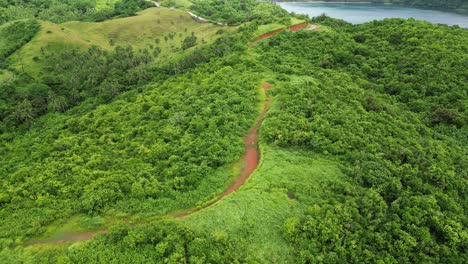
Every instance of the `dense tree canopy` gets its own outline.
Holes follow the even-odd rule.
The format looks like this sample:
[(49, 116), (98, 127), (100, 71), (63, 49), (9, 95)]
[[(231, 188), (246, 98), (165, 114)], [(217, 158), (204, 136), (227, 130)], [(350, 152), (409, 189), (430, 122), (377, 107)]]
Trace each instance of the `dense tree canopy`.
[(466, 102), (467, 32), (463, 29), (434, 26), (428, 23), (393, 19), (354, 26), (346, 26), (336, 31), (319, 33), (304, 31), (296, 33), (285, 32), (260, 45), (261, 60), (282, 75), (284, 83), (277, 97), (277, 106), (264, 123), (263, 136), (269, 142), (283, 146), (296, 146), (337, 158), (343, 163), (343, 171), (349, 176), (349, 186), (336, 190), (336, 197), (313, 204), (304, 217), (292, 217), (285, 224), (285, 236), (296, 245), (298, 260), (303, 263), (322, 261), (328, 263), (340, 261), (359, 263), (394, 262), (440, 262), (461, 263), (466, 257), (466, 216), (462, 212), (466, 210), (467, 158), (466, 126), (467, 122)]
[(6, 59), (17, 50), (22, 46), (28, 42), (35, 35), (39, 29), (39, 23), (34, 20), (26, 20), (20, 21), (13, 22), (0, 26), (0, 69), (6, 67)]
[[(181, 35), (175, 55), (155, 65), (161, 49), (154, 45), (139, 49), (115, 45), (108, 51), (98, 47), (56, 50), (45, 47), (32, 59), (44, 65), (38, 78), (30, 76), (23, 70), (11, 66), (8, 57), (34, 36), (39, 26), (35, 19), (7, 22), (0, 26), (0, 58), (4, 58), (0, 78), (0, 263), (241, 263), (258, 260), (248, 248), (260, 234), (279, 230), (275, 240), (264, 249), (282, 248), (288, 256), (281, 260), (276, 253), (263, 262), (287, 260), (292, 263), (463, 263), (468, 257), (466, 204), (468, 176), (467, 105), (468, 31), (462, 28), (437, 25), (415, 20), (389, 19), (358, 25), (322, 16), (307, 21), (319, 26), (296, 32), (285, 31), (256, 43), (251, 42), (267, 29), (289, 24), (292, 16), (275, 5), (253, 1), (194, 1), (193, 11), (212, 20), (241, 25), (224, 34), (225, 28), (220, 29), (216, 40), (208, 44), (194, 34)], [(115, 15), (129, 15), (151, 3), (132, 0), (117, 1), (101, 17), (94, 1), (20, 1), (0, 0), (0, 18), (4, 22), (23, 17), (38, 17), (60, 22), (72, 19), (95, 20)], [(261, 159), (253, 180), (208, 210), (197, 219), (174, 220), (171, 213), (208, 204), (221, 193), (244, 164), (237, 162), (244, 152), (243, 138), (260, 115), (260, 104), (265, 98), (261, 84), (268, 82), (269, 107), (259, 129)], [(72, 229), (103, 232), (91, 240), (71, 245), (51, 241), (47, 246), (36, 245), (31, 240), (59, 233)], [(275, 225), (267, 227), (249, 205), (256, 202), (262, 205), (256, 209), (269, 212)], [(241, 212), (230, 219), (215, 222), (212, 218), (223, 214), (223, 208)], [(236, 221), (231, 234), (221, 230)], [(275, 183), (267, 182), (271, 174), (278, 178)], [(260, 198), (246, 195), (256, 190)], [(317, 183), (317, 175), (328, 179)], [(205, 227), (219, 223), (210, 230)]]
[(97, 21), (102, 21), (110, 18), (114, 16), (124, 16), (135, 15), (135, 12), (154, 5), (144, 0), (122, 0), (110, 1), (115, 4), (109, 4), (101, 8), (97, 8), (97, 2), (102, 0), (46, 0), (35, 0), (31, 1), (27, 0), (0, 0), (0, 24), (9, 21), (28, 18), (34, 18), (51, 21), (57, 23), (74, 20)]
[(267, 24), (279, 19), (285, 18), (289, 18), (289, 14), (278, 6), (267, 3), (259, 2), (255, 0), (236, 0), (232, 1), (216, 0), (195, 0), (193, 6), (191, 6), (192, 10), (202, 17), (206, 17), (214, 21), (226, 23), (230, 25), (238, 24), (244, 22), (251, 21), (255, 19), (261, 23)]

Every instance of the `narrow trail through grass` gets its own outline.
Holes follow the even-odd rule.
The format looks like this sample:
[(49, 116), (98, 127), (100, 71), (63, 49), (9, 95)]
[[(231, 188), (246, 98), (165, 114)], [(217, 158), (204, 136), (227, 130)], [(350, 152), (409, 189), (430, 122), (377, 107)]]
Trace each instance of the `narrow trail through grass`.
[[(265, 82), (262, 86), (266, 99), (262, 104), (262, 110), (254, 126), (244, 139), (244, 144), (245, 150), (244, 155), (241, 159), (245, 165), (236, 181), (233, 182), (224, 192), (201, 207), (185, 210), (185, 211), (170, 215), (177, 219), (181, 219), (206, 209), (217, 203), (237, 190), (245, 183), (258, 167), (260, 159), (260, 152), (258, 146), (258, 131), (266, 115), (271, 102), (271, 98), (267, 96), (267, 92), (271, 87), (271, 83)], [(96, 231), (80, 232), (69, 232), (41, 240), (32, 240), (23, 244), (23, 246), (27, 246), (49, 244), (61, 244), (88, 240), (99, 234), (106, 233), (108, 228), (104, 228)], [(288, 30), (295, 31), (307, 28), (308, 24), (304, 22), (285, 28), (276, 30), (262, 35), (258, 37), (249, 44), (251, 47), (261, 40), (269, 38), (279, 33), (284, 30)]]
[(247, 135), (244, 139), (244, 149), (245, 147), (244, 155), (241, 159), (245, 165), (240, 174), (237, 180), (230, 185), (223, 193), (202, 207), (191, 209), (175, 215), (175, 218), (180, 219), (196, 213), (201, 211), (213, 205), (232, 193), (234, 192), (242, 186), (257, 168), (260, 160), (260, 152), (258, 148), (258, 130), (266, 115), (269, 106), (272, 100), (267, 96), (267, 92), (272, 85), (268, 83), (263, 83), (263, 90), (265, 94), (267, 99), (263, 103), (262, 109), (261, 113), (256, 122), (254, 126)]

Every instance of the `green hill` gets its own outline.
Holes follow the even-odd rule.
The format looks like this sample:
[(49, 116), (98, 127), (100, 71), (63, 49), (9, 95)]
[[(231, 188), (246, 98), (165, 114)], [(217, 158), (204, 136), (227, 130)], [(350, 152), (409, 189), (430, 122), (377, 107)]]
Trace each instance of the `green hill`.
[[(142, 49), (147, 49), (152, 52), (156, 47), (160, 49), (158, 60), (167, 60), (172, 54), (182, 51), (181, 44), (186, 37), (194, 34), (198, 39), (200, 44), (210, 42), (216, 37), (216, 33), (220, 28), (210, 24), (196, 24), (188, 14), (181, 10), (172, 10), (165, 8), (150, 8), (143, 11), (137, 16), (106, 21), (97, 23), (91, 22), (68, 22), (60, 24), (56, 24), (49, 22), (42, 22), (40, 32), (26, 45), (11, 58), (13, 67), (20, 68), (20, 57), (27, 73), (34, 76), (40, 75), (43, 70), (43, 61), (40, 55), (41, 49), (48, 53), (56, 53), (75, 48), (83, 50), (96, 46), (104, 50), (112, 50), (117, 46), (126, 46), (131, 45), (135, 50)], [(34, 57), (40, 57), (35, 62)]]
[[(0, 263), (465, 263), (468, 241), (466, 205), (468, 175), (467, 106), (468, 31), (462, 28), (437, 25), (415, 20), (389, 19), (356, 25), (322, 16), (310, 19), (285, 13), (269, 3), (210, 0), (206, 1), (165, 1), (164, 5), (188, 8), (213, 20), (223, 19), (239, 25), (234, 27), (197, 22), (181, 9), (149, 8), (134, 16), (98, 22), (71, 21), (60, 24), (42, 21), (38, 32), (34, 20), (11, 22), (0, 27), (0, 34), (6, 36), (16, 27), (19, 32), (3, 40), (5, 61), (0, 79)], [(242, 179), (241, 175), (251, 164), (253, 173)]]

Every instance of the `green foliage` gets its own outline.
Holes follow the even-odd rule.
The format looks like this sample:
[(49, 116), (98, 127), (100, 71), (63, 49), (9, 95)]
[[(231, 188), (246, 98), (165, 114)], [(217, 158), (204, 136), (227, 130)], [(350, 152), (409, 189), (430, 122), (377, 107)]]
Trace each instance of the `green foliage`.
[(194, 232), (183, 225), (174, 221), (164, 220), (158, 220), (148, 224), (131, 228), (125, 225), (118, 225), (111, 228), (108, 233), (99, 235), (91, 241), (67, 247), (61, 246), (46, 247), (41, 250), (30, 248), (5, 249), (0, 252), (0, 262), (12, 264), (27, 263), (126, 263), (174, 263), (244, 263), (242, 251), (244, 246), (225, 236), (203, 232)]
[[(90, 106), (85, 104), (65, 115), (48, 115), (27, 133), (10, 142), (2, 141), (0, 148), (1, 157), (0, 175), (12, 175), (2, 180), (2, 190), (7, 190), (0, 214), (2, 221), (0, 232), (1, 238), (29, 236), (44, 231), (33, 226), (48, 224), (52, 221), (74, 213), (103, 213), (112, 208), (129, 213), (157, 213), (180, 209), (181, 205), (194, 206), (205, 195), (206, 199), (212, 195), (212, 188), (217, 189), (221, 185), (212, 185), (202, 195), (189, 197), (180, 204), (166, 205), (176, 197), (195, 190), (206, 177), (216, 177), (215, 171), (220, 167), (233, 163), (241, 156), (243, 149), (241, 138), (252, 124), (256, 110), (258, 79), (257, 74), (247, 72), (243, 62), (237, 65), (238, 57), (226, 61), (229, 66), (213, 63), (160, 83), (147, 86), (140, 95), (134, 92), (125, 94), (115, 101), (88, 111), (83, 111)], [(30, 209), (37, 208), (37, 212)]]
[(60, 0), (43, 1), (39, 0), (32, 1), (24, 0), (2, 0), (0, 3), (0, 24), (10, 21), (28, 18), (37, 18), (41, 20), (46, 20), (58, 23), (75, 20), (96, 21), (101, 21), (116, 16), (130, 16), (143, 9), (154, 6), (153, 4), (143, 0), (129, 0), (109, 1), (115, 4), (107, 4), (105, 8), (98, 8), (97, 3), (105, 0), (68, 0), (64, 1)]
[[(467, 142), (466, 81), (468, 38), (466, 30), (410, 20), (393, 19), (356, 25), (322, 16), (311, 20), (328, 26), (326, 31), (283, 32), (248, 49), (254, 32), (281, 27), (291, 21), (290, 16), (273, 4), (250, 1), (196, 1), (193, 10), (209, 19), (234, 24), (250, 20), (230, 35), (220, 32), (221, 37), (209, 45), (197, 45), (197, 37), (171, 30), (161, 37), (150, 34), (152, 50), (118, 46), (119, 36), (109, 35), (100, 41), (116, 40), (113, 52), (102, 48), (45, 50), (33, 54), (32, 61), (46, 65), (44, 78), (33, 79), (20, 69), (3, 70), (0, 75), (0, 262), (11, 263), (149, 263), (461, 263), (465, 260), (468, 237), (466, 229)], [(231, 174), (231, 167), (244, 151), (243, 138), (258, 115), (259, 81), (266, 76), (274, 87), (268, 92), (273, 102), (260, 128), (262, 159), (256, 171), (241, 188), (217, 203), (180, 221), (157, 220), (159, 216), (202, 205), (223, 191)], [(0, 4), (2, 21), (10, 20), (10, 9), (23, 10), (25, 16), (50, 16), (50, 20), (86, 19), (95, 20), (92, 1), (68, 1), (64, 12), (56, 1), (17, 1), (15, 6), (4, 0)], [(119, 225), (89, 241), (70, 245), (33, 245), (29, 247), (14, 247), (31, 238), (59, 233), (69, 229), (102, 230), (121, 217), (134, 226)], [(132, 15), (142, 6), (141, 1), (121, 1), (108, 14)], [(186, 50), (155, 62), (154, 58), (175, 40)], [(5, 41), (8, 52), (12, 52), (15, 40), (26, 41), (35, 33), (26, 30), (26, 34), (12, 31), (14, 37)], [(55, 25), (46, 36), (52, 38), (72, 27)], [(63, 18), (57, 18), (54, 10), (61, 10)]]
[(151, 7), (155, 6), (153, 4), (148, 1), (144, 0), (123, 0), (116, 2), (114, 8), (114, 14), (112, 15), (125, 16), (132, 16), (137, 14), (135, 13), (145, 8)]
[[(262, 60), (279, 72), (286, 74), (312, 74), (316, 71), (323, 68), (334, 69), (351, 73), (353, 77), (368, 80), (363, 85), (367, 88), (391, 95), (400, 102), (405, 104), (412, 111), (420, 114), (427, 123), (454, 125), (460, 127), (467, 123), (466, 101), (464, 80), (466, 76), (467, 61), (468, 35), (467, 30), (433, 25), (429, 23), (411, 20), (392, 19), (353, 26), (348, 25), (339, 31), (325, 32), (320, 34), (304, 31), (296, 34), (284, 33), (277, 38), (268, 41), (263, 45), (268, 46), (269, 52), (262, 54)], [(301, 45), (292, 45), (292, 43), (301, 43)]]
[(336, 194), (332, 191), (339, 191), (349, 187), (336, 162), (324, 159), (318, 155), (308, 152), (290, 148), (280, 148), (267, 145), (262, 150), (262, 160), (261, 165), (242, 188), (224, 199), (212, 207), (190, 216), (183, 221), (196, 230), (225, 234), (231, 239), (237, 239), (237, 244), (248, 245), (245, 251), (245, 263), (296, 263), (294, 255), (295, 244), (290, 243), (283, 238), (283, 224), (289, 217), (299, 216), (309, 207), (310, 203), (328, 199)]
[(5, 67), (4, 62), (10, 55), (20, 48), (30, 40), (38, 31), (40, 27), (39, 23), (35, 20), (26, 20), (22, 21), (17, 21), (6, 24), (0, 27), (0, 68)]
[(197, 37), (193, 35), (187, 37), (183, 40), (182, 45), (182, 49), (184, 49), (184, 50), (189, 48), (195, 46), (197, 41)]
[(290, 17), (290, 15), (284, 10), (278, 6), (270, 3), (262, 3), (255, 0), (236, 0), (232, 1), (214, 0), (196, 0), (191, 8), (195, 12), (202, 17), (206, 17), (213, 21), (226, 23), (230, 25), (238, 24), (244, 22), (255, 20), (260, 23), (264, 24)]
[(457, 9), (461, 10), (468, 11), (468, 4), (466, 0), (447, 0), (443, 1), (437, 0), (372, 0), (372, 2), (379, 3), (391, 3), (405, 5), (423, 7), (434, 8), (453, 9)]
[(95, 46), (84, 52), (74, 49), (50, 54), (45, 52), (39, 57), (47, 67), (43, 70), (48, 73), (42, 80), (30, 80), (26, 76), (12, 81), (1, 84), (0, 97), (8, 106), (0, 116), (4, 123), (0, 128), (0, 131), (5, 130), (15, 125), (26, 123), (49, 112), (63, 112), (77, 105), (85, 99), (93, 96), (100, 102), (108, 102), (122, 92), (128, 90), (132, 87), (146, 83), (151, 79), (150, 68), (146, 65), (154, 59), (147, 49), (136, 52), (130, 47), (125, 48), (117, 46), (113, 52), (109, 53)]
[[(443, 0), (445, 1), (437, 0), (371, 0), (368, 2), (383, 4), (390, 4), (390, 3), (394, 4), (410, 6), (430, 8), (438, 8), (445, 9), (458, 10), (464, 12), (468, 12), (468, 2), (465, 0)], [(363, 2), (360, 0), (348, 0), (344, 2)], [(333, 0), (322, 0), (325, 2), (336, 2)], [(286, 0), (283, 2), (293, 2), (293, 0)]]
[(282, 146), (296, 146), (341, 160), (342, 168), (354, 190), (336, 190), (334, 199), (313, 202), (302, 218), (294, 217), (285, 222), (285, 237), (296, 246), (295, 254), (299, 263), (321, 262), (332, 263), (339, 261), (351, 263), (404, 262), (423, 263), (427, 262), (460, 263), (466, 258), (466, 231), (462, 227), (467, 220), (463, 212), (467, 209), (464, 202), (467, 171), (466, 141), (457, 141), (453, 134), (466, 132), (466, 98), (463, 94), (467, 55), (465, 51), (468, 37), (465, 30), (432, 25), (427, 23), (394, 19), (369, 23), (364, 25), (339, 27), (335, 31), (318, 33), (314, 32), (283, 33), (261, 44), (257, 50), (261, 55), (261, 61), (276, 72), (284, 82), (277, 93), (276, 104), (265, 121), (262, 132), (265, 141)]
[(134, 228), (130, 228), (127, 226), (118, 226), (110, 230), (108, 234), (103, 235), (94, 240), (82, 245), (71, 248), (67, 255), (72, 263), (100, 263), (104, 262), (108, 263), (112, 262), (125, 263), (146, 263), (150, 262), (165, 263), (237, 263), (242, 262), (242, 255), (239, 249), (243, 245), (237, 245), (226, 237), (222, 237), (200, 233), (196, 233), (180, 224), (173, 221), (157, 221), (145, 226)]

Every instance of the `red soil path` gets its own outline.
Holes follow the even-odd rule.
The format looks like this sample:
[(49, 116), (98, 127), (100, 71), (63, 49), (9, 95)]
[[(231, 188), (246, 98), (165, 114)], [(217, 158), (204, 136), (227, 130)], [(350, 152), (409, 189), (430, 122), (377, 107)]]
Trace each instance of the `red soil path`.
[[(260, 159), (260, 154), (257, 146), (258, 130), (267, 112), (270, 101), (268, 98), (263, 104), (263, 108), (261, 113), (254, 127), (244, 139), (245, 152), (243, 159), (246, 165), (244, 167), (238, 180), (231, 185), (223, 194), (222, 197), (228, 195), (236, 190), (245, 183), (248, 178), (254, 171), (257, 167)], [(265, 95), (271, 86), (269, 83), (264, 83), (263, 87)]]
[[(190, 210), (174, 215), (174, 217), (180, 219), (205, 209), (221, 200), (241, 187), (247, 180), (257, 167), (260, 159), (260, 153), (257, 145), (258, 137), (258, 130), (268, 110), (271, 100), (268, 96), (267, 99), (263, 104), (263, 109), (255, 124), (255, 125), (244, 139), (245, 153), (242, 159), (244, 160), (245, 165), (238, 179), (231, 185), (222, 194), (211, 201), (204, 206), (199, 208)], [(36, 240), (25, 243), (23, 246), (28, 246), (42, 244), (61, 244), (70, 242), (83, 241), (91, 239), (98, 234), (107, 232), (106, 228), (102, 230), (78, 233), (69, 233), (59, 237), (40, 240)], [(271, 37), (284, 30), (288, 30), (295, 31), (307, 28), (307, 23), (301, 23), (289, 27), (285, 29), (279, 29), (265, 34), (257, 38), (251, 42), (251, 46), (261, 40)], [(271, 84), (267, 83), (263, 83), (263, 89), (265, 93), (271, 88)]]
[(308, 25), (306, 22), (304, 22), (302, 23), (296, 24), (289, 27), (285, 28), (278, 29), (264, 34), (258, 37), (252, 41), (250, 45), (252, 46), (257, 43), (257, 42), (271, 37), (285, 30), (289, 30), (294, 32), (299, 30), (302, 29), (306, 29)]
[[(245, 153), (242, 159), (245, 165), (240, 174), (239, 178), (233, 183), (220, 195), (202, 207), (190, 210), (174, 215), (174, 217), (180, 219), (205, 209), (221, 200), (241, 187), (255, 170), (257, 168), (260, 158), (260, 153), (257, 144), (258, 134), (258, 130), (266, 114), (271, 101), (268, 96), (267, 99), (263, 104), (263, 109), (255, 124), (243, 141), (244, 141)], [(27, 242), (23, 246), (27, 246), (49, 244), (62, 244), (70, 242), (85, 241), (91, 239), (98, 234), (106, 233), (108, 229), (104, 229), (97, 231), (70, 233), (64, 234), (60, 236), (41, 240), (35, 240)], [(267, 94), (267, 91), (271, 88), (271, 84), (264, 82), (263, 87), (264, 93)]]
[[(254, 172), (258, 165), (260, 158), (260, 153), (257, 144), (258, 134), (258, 130), (266, 114), (271, 101), (268, 96), (267, 99), (263, 104), (263, 109), (254, 126), (247, 135), (244, 139), (244, 145), (245, 151), (242, 160), (245, 166), (242, 170), (238, 179), (233, 183), (220, 195), (202, 207), (186, 211), (175, 215), (175, 219), (176, 218), (180, 219), (200, 211), (207, 208), (221, 200), (238, 189), (246, 182), (250, 175)], [(266, 96), (268, 90), (271, 88), (271, 84), (267, 83), (263, 83), (263, 89)]]

